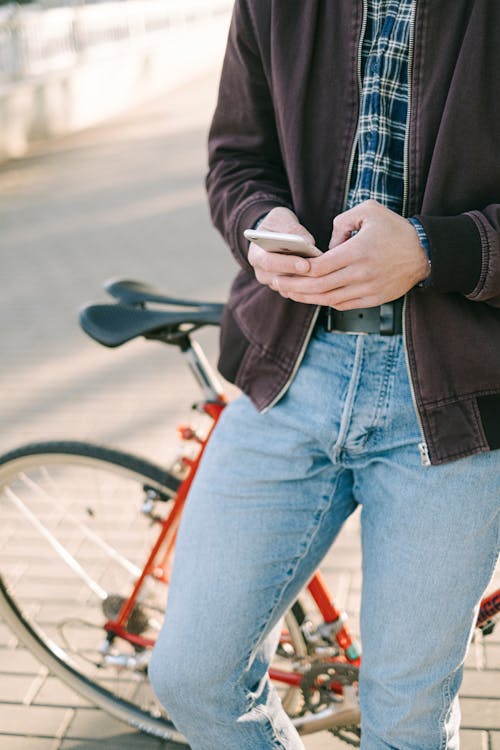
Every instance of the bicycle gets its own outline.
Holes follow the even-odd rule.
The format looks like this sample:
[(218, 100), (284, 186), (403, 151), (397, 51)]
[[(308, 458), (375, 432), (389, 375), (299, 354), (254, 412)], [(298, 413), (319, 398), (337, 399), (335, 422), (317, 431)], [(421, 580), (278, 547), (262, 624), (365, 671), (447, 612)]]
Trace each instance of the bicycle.
[[(26, 647), (59, 678), (98, 707), (151, 735), (187, 744), (152, 694), (147, 677), (148, 663), (165, 608), (176, 532), (186, 497), (210, 434), (227, 402), (217, 379), (193, 333), (204, 326), (219, 324), (223, 305), (171, 298), (149, 285), (127, 280), (113, 280), (104, 286), (116, 302), (85, 306), (80, 315), (81, 326), (95, 341), (113, 348), (139, 336), (177, 346), (184, 355), (204, 397), (193, 408), (209, 422), (203, 427), (182, 426), (179, 430), (185, 449), (171, 466), (164, 467), (121, 450), (82, 442), (67, 441), (31, 443), (0, 456), (0, 541), (2, 572), (0, 579), (0, 613)], [(319, 570), (286, 615), (279, 645), (269, 674), (279, 689), (283, 704), (299, 732), (306, 734), (326, 729), (350, 746), (360, 746), (360, 716), (357, 688), (361, 652), (348, 630), (345, 615), (336, 608)], [(477, 625), (484, 635), (491, 633), (500, 617), (500, 588), (482, 599)]]

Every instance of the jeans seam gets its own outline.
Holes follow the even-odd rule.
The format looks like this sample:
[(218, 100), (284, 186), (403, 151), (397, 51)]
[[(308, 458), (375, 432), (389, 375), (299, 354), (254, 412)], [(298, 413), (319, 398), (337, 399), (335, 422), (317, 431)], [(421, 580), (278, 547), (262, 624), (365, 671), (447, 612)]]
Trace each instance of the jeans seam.
[[(288, 585), (293, 579), (296, 571), (300, 563), (305, 557), (309, 549), (319, 530), (321, 519), (330, 507), (336, 491), (340, 477), (345, 473), (342, 469), (337, 476), (335, 484), (333, 489), (327, 500), (315, 515), (313, 521), (308, 528), (313, 530), (308, 541), (302, 552), (296, 556), (292, 564), (276, 598), (263, 620), (263, 624), (259, 630), (249, 652), (247, 660), (247, 664), (250, 662), (251, 656), (273, 614), (281, 602), (285, 591)], [(253, 699), (251, 694), (247, 692), (247, 711), (253, 707)], [(242, 687), (241, 683), (244, 678), (243, 672), (236, 684)], [(268, 716), (269, 720), (272, 726), (272, 718)]]
[(451, 683), (451, 674), (446, 679), (443, 686), (443, 700), (444, 702), (443, 709), (440, 716), (440, 734), (441, 732), (440, 750), (446, 750), (448, 743), (449, 736), (447, 726), (447, 720), (451, 713), (452, 709), (450, 685)]
[[(310, 546), (310, 542), (301, 554), (299, 554), (295, 557), (275, 600), (267, 612), (262, 625), (258, 631), (249, 653), (248, 661), (250, 661), (251, 656), (261, 637), (267, 625), (273, 614), (282, 600), (283, 594), (291, 580), (293, 580), (294, 574), (299, 564), (304, 558)], [(328, 506), (329, 500), (319, 514), (319, 520)], [(248, 704), (249, 709), (253, 705), (249, 699)], [(315, 537), (316, 529), (311, 537), (311, 541)], [(243, 675), (242, 675), (239, 682), (243, 679)], [(314, 525), (317, 527), (317, 521)], [(316, 515), (314, 520), (316, 521)]]

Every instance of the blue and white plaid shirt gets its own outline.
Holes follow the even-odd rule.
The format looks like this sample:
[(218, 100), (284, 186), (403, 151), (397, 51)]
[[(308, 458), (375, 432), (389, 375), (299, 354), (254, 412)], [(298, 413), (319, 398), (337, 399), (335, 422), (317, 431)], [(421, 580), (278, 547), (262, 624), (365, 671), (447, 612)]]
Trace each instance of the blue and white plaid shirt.
[[(366, 26), (362, 42), (361, 75), (362, 83), (356, 153), (346, 207), (348, 209), (368, 199), (373, 199), (401, 215), (404, 209), (404, 166), (409, 99), (409, 69), (411, 20), (415, 10), (415, 0), (368, 0)], [(424, 229), (418, 220), (411, 218), (420, 240), (429, 258), (430, 248)]]
[(409, 64), (410, 24), (414, 8), (415, 0), (369, 0), (368, 5), (365, 32), (362, 42), (361, 76), (362, 81), (356, 157), (348, 195), (347, 209), (371, 197), (400, 215), (403, 210), (405, 144), (409, 94), (408, 72)]

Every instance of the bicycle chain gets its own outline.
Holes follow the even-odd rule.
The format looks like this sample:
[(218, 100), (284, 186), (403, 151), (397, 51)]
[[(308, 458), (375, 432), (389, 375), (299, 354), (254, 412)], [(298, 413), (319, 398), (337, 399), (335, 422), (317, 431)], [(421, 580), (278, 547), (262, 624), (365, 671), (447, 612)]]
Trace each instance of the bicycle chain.
[(352, 727), (346, 727), (339, 729), (329, 729), (330, 733), (345, 743), (353, 747), (360, 747), (361, 731), (359, 727), (354, 726)]

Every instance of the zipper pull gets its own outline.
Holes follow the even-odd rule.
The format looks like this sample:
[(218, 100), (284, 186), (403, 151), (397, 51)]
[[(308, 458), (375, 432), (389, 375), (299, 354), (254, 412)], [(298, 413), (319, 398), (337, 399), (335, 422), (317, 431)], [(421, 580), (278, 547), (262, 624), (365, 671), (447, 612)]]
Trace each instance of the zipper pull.
[(421, 464), (424, 466), (430, 466), (431, 464), (427, 443), (422, 442), (418, 444), (421, 460)]

